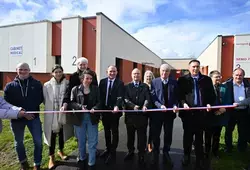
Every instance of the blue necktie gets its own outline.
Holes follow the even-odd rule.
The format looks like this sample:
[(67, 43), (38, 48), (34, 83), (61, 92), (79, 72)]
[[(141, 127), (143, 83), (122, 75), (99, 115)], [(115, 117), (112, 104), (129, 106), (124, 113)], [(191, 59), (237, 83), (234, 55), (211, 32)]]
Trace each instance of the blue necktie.
[(200, 97), (200, 95), (198, 83), (198, 79), (196, 78), (194, 78), (195, 82), (195, 91), (196, 89), (195, 93), (196, 91), (197, 101), (197, 106), (201, 106)]

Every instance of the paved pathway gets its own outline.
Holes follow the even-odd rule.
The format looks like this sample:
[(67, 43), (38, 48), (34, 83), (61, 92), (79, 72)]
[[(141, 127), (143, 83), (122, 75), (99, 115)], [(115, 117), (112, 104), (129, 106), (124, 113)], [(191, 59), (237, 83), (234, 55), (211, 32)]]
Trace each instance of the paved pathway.
[[(116, 164), (106, 165), (104, 163), (103, 159), (99, 158), (98, 157), (96, 166), (97, 165), (96, 169), (99, 170), (136, 170), (140, 169), (137, 163), (137, 157), (135, 157), (133, 161), (124, 162), (123, 159), (127, 151), (126, 144), (126, 131), (125, 127), (124, 120), (125, 119), (121, 118), (120, 123), (120, 140), (119, 145), (117, 149), (117, 157)], [(187, 168), (183, 168), (181, 164), (181, 160), (183, 155), (182, 144), (182, 138), (183, 134), (182, 125), (180, 118), (176, 118), (174, 124), (174, 130), (173, 137), (172, 148), (170, 152), (170, 155), (174, 163), (174, 168), (173, 166), (172, 170), (193, 170), (192, 166), (191, 166)], [(74, 152), (70, 158), (67, 162), (60, 162), (60, 165), (56, 166), (56, 170), (75, 170), (77, 169), (76, 158), (77, 152)], [(148, 163), (147, 163), (146, 167), (142, 168), (143, 170), (147, 169), (160, 170), (167, 170), (172, 169), (166, 165), (162, 163), (162, 156), (160, 156), (159, 167), (150, 167)], [(99, 142), (98, 147), (102, 152), (105, 147), (105, 144), (104, 133), (100, 131), (99, 136)], [(163, 140), (161, 140), (161, 146), (163, 146)], [(163, 139), (163, 137), (160, 138)]]

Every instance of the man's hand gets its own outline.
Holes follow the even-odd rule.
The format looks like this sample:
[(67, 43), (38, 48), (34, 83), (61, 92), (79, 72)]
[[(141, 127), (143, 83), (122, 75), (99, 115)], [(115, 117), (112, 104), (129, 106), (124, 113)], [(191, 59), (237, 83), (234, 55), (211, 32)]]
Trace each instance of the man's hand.
[(225, 113), (226, 111), (226, 109), (225, 108), (221, 108), (218, 110), (222, 113)]
[(117, 106), (115, 106), (113, 110), (113, 113), (117, 113), (119, 111), (119, 107)]
[(18, 118), (26, 118), (27, 120), (31, 120), (35, 118), (35, 115), (33, 114), (27, 114), (26, 115), (25, 110), (21, 109), (23, 110), (20, 110), (18, 114)]
[(238, 107), (239, 105), (239, 103), (233, 103), (234, 106)]
[(178, 107), (176, 106), (173, 107), (173, 111), (175, 114), (178, 110)]
[(142, 110), (145, 111), (147, 110), (147, 107), (145, 106), (143, 106)]
[(62, 112), (67, 110), (68, 103), (67, 105), (67, 103), (63, 103), (63, 105), (60, 110), (61, 112), (62, 110)]
[(88, 106), (84, 105), (82, 106), (82, 110), (87, 110), (86, 106), (87, 107)]
[(91, 115), (92, 114), (96, 113), (94, 111), (96, 110), (92, 108), (90, 111)]
[(207, 112), (211, 111), (211, 106), (212, 105), (208, 104), (207, 105), (208, 109), (207, 107)]
[(184, 103), (183, 106), (184, 108), (189, 109), (189, 108), (188, 104)]
[(167, 109), (165, 105), (161, 105), (161, 109), (167, 110), (165, 109)]
[(134, 110), (139, 110), (139, 106), (137, 104), (134, 108)]

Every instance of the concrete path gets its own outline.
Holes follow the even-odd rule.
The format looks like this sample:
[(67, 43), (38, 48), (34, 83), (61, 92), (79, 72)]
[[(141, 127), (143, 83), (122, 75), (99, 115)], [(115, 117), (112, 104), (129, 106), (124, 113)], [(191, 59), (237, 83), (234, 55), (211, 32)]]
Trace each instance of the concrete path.
[[(97, 158), (97, 162), (96, 167), (97, 170), (136, 170), (140, 169), (147, 170), (145, 169), (152, 170), (168, 170), (172, 169), (162, 162), (162, 156), (160, 156), (159, 167), (150, 167), (149, 163), (147, 160), (146, 167), (142, 167), (140, 168), (137, 163), (137, 156), (135, 156), (134, 160), (126, 162), (122, 161), (127, 151), (126, 143), (127, 139), (126, 130), (123, 117), (120, 120), (120, 140), (117, 151), (117, 157), (116, 164), (106, 165), (104, 164), (104, 160), (100, 158)], [(175, 120), (174, 125), (174, 129), (172, 147), (170, 153), (170, 155), (174, 163), (174, 168), (173, 166), (172, 170), (193, 170), (192, 165), (189, 167), (183, 168), (181, 164), (181, 160), (183, 155), (182, 144), (182, 135), (183, 137), (182, 123), (179, 117), (178, 116)], [(59, 170), (75, 170), (77, 169), (76, 158), (77, 152), (73, 153), (69, 160), (65, 162), (60, 162), (60, 164), (54, 169)], [(98, 148), (102, 152), (105, 147), (105, 143), (104, 134), (105, 133), (101, 132), (99, 134), (99, 141)], [(163, 145), (163, 140), (161, 140), (161, 150)], [(160, 138), (163, 139), (163, 136)]]

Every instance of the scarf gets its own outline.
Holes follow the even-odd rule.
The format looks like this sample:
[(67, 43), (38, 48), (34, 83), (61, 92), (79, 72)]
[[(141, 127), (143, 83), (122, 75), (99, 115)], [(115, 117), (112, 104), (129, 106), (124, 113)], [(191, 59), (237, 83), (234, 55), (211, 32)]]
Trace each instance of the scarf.
[[(66, 79), (64, 78), (59, 84), (54, 77), (52, 78), (51, 78), (50, 82), (52, 86), (53, 90), (53, 110), (56, 111), (60, 111), (60, 107), (62, 104), (63, 99), (65, 91), (66, 91), (67, 83)], [(56, 112), (58, 113), (53, 113), (52, 124), (52, 131), (56, 133), (58, 133), (59, 132), (61, 127), (62, 127), (62, 122), (60, 120), (63, 118), (61, 117), (66, 115), (59, 113), (61, 112)]]

